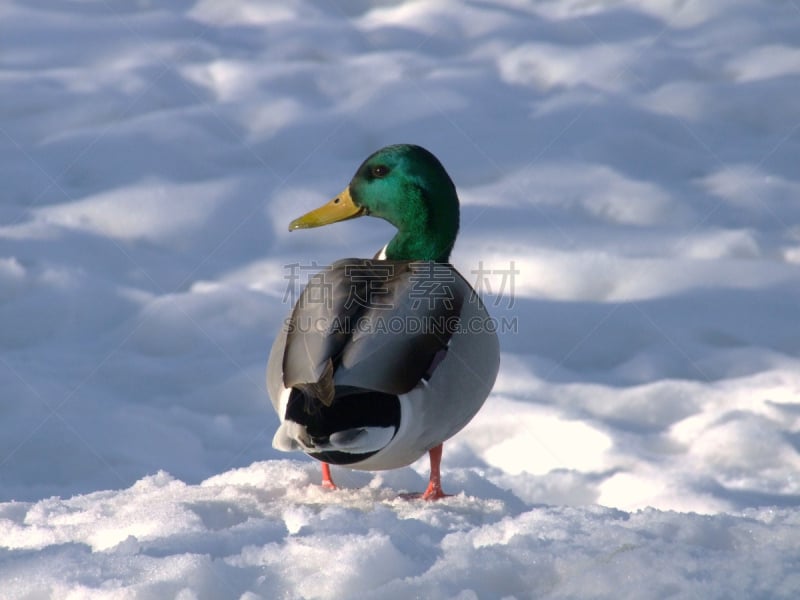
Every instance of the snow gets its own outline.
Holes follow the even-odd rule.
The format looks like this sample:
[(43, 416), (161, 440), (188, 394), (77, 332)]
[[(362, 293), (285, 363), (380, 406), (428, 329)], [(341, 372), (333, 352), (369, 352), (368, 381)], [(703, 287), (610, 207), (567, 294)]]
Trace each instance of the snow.
[[(265, 2), (53, 0), (9, 0), (0, 9), (0, 174), (0, 595), (4, 598), (663, 598), (796, 598), (800, 590), (800, 183), (796, 162), (800, 153), (800, 7), (796, 2), (631, 0), (454, 1), (364, 0)], [(321, 489), (317, 463), (269, 447), (278, 421), (266, 397), (264, 370), (272, 339), (296, 294), (289, 265), (324, 265), (342, 256), (371, 256), (392, 234), (387, 224), (362, 219), (309, 232), (287, 232), (288, 221), (340, 192), (361, 160), (383, 144), (420, 143), (439, 156), (458, 185), (463, 219), (453, 262), (480, 290), (501, 327), (502, 365), (493, 393), (474, 421), (444, 446), (443, 485), (453, 496), (434, 504), (402, 500), (398, 494), (425, 488), (427, 461), (393, 472), (365, 473), (333, 468), (338, 491)]]

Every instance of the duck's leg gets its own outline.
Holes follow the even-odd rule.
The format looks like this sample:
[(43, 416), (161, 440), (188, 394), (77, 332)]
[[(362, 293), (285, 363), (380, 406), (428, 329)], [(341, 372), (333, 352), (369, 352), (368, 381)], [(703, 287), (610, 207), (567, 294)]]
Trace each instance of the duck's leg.
[(421, 496), (422, 500), (431, 501), (440, 499), (449, 496), (442, 491), (441, 483), (440, 466), (443, 448), (443, 444), (440, 444), (429, 450), (430, 466), (430, 476), (428, 486), (426, 490)]
[(328, 463), (322, 462), (322, 487), (329, 489), (337, 489), (337, 487), (334, 483), (331, 476), (330, 466)]

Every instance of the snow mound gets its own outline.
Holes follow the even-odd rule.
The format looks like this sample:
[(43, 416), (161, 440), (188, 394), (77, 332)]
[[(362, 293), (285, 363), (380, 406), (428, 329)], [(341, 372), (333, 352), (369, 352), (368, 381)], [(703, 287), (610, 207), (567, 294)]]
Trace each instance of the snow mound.
[[(272, 460), (218, 475), (197, 485), (186, 485), (163, 472), (144, 478), (126, 490), (3, 505), (0, 511), (4, 596), (15, 598), (45, 597), (126, 598), (303, 598), (512, 597), (564, 598), (588, 595), (598, 598), (660, 598), (676, 594), (688, 597), (757, 597), (789, 598), (800, 582), (792, 567), (800, 557), (796, 542), (800, 527), (797, 511), (766, 509), (711, 516), (646, 510), (633, 513), (598, 507), (534, 507), (496, 490), (481, 489), (481, 498), (461, 493), (434, 504), (398, 499), (396, 492), (375, 480), (358, 489), (326, 490), (310, 483), (316, 472), (306, 463)], [(461, 473), (468, 488), (474, 475)]]

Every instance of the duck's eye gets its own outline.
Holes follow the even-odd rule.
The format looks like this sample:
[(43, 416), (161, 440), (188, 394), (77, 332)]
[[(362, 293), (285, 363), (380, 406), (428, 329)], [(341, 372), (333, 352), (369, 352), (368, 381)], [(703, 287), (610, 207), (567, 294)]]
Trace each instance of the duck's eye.
[(389, 168), (384, 165), (377, 165), (371, 169), (372, 175), (377, 178), (382, 178), (386, 176), (389, 172)]

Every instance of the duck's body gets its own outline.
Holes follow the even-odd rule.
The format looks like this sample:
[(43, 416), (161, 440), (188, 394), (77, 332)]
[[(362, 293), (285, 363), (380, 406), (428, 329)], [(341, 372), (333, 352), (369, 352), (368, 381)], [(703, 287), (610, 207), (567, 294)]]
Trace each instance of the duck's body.
[(499, 363), (499, 343), (483, 303), (466, 280), (447, 262), (458, 228), (458, 204), (454, 186), (436, 158), (419, 146), (392, 146), (378, 151), (364, 162), (343, 194), (325, 206), (294, 221), (289, 229), (311, 227), (366, 214), (381, 216), (398, 227), (398, 235), (373, 259), (342, 259), (311, 279), (276, 339), (270, 355), (267, 372), (268, 392), (282, 423), (272, 441), (279, 450), (300, 450), (322, 461), (324, 478), (332, 488), (327, 463), (368, 470), (392, 469), (408, 465), (429, 451), (431, 455), (431, 484), (424, 498), (442, 497), (438, 467), (442, 443), (463, 428), (482, 406), (494, 383)]

